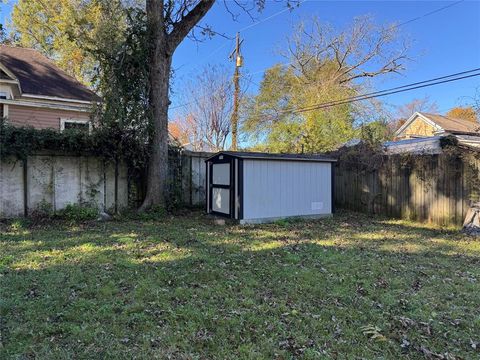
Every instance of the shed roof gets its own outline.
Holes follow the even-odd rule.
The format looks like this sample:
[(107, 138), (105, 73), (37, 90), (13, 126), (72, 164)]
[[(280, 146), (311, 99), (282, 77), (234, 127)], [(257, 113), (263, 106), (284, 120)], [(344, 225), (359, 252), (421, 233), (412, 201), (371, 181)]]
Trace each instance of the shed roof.
[(321, 162), (336, 162), (336, 159), (322, 154), (299, 154), (277, 153), (248, 152), (230, 151), (222, 151), (213, 155), (205, 160), (207, 161), (220, 155), (226, 155), (231, 156), (236, 158), (247, 159), (270, 160), (300, 161)]
[(57, 66), (49, 59), (36, 50), (25, 48), (0, 45), (0, 63), (8, 69), (18, 80), (23, 92), (32, 95), (47, 96), (86, 101), (98, 101), (99, 97), (89, 89)]

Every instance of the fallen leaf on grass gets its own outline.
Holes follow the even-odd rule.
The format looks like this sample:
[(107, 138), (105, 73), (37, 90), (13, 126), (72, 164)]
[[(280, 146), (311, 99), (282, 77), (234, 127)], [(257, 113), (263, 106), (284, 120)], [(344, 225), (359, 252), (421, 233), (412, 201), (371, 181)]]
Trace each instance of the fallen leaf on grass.
[(387, 339), (382, 333), (381, 335), (381, 330), (378, 326), (368, 325), (361, 328), (361, 329), (364, 335), (368, 336), (371, 340), (380, 341), (387, 341)]

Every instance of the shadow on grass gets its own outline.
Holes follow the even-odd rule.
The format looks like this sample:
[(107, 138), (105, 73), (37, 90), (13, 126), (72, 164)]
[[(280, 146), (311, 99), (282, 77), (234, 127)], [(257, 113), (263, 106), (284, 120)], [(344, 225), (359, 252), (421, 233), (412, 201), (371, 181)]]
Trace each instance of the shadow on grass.
[[(471, 342), (480, 331), (477, 311), (480, 289), (477, 247), (458, 234), (387, 222), (347, 212), (329, 220), (278, 225), (215, 227), (198, 215), (147, 223), (127, 222), (109, 223), (74, 231), (68, 228), (27, 229), (27, 233), (2, 235), (1, 301), (0, 305), (1, 357), (76, 358), (263, 358), (375, 357), (398, 358), (404, 356), (423, 357), (427, 351), (471, 358), (475, 354)], [(364, 326), (372, 326), (378, 336), (373, 338)]]

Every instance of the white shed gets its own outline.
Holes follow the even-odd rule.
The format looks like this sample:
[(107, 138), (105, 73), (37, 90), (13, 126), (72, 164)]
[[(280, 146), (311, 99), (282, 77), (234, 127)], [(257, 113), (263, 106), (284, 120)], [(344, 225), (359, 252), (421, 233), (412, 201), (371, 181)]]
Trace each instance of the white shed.
[(334, 183), (333, 179), (335, 159), (322, 155), (288, 154), (274, 154), (250, 152), (238, 152), (224, 151), (216, 154), (206, 160), (207, 213), (239, 220), (241, 224), (267, 222), (289, 217), (308, 217), (315, 218), (329, 216), (334, 213)]

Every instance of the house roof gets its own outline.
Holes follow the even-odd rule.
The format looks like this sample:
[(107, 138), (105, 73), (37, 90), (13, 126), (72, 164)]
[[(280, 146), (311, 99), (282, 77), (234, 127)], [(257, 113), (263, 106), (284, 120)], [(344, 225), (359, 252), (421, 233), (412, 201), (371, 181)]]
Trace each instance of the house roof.
[(453, 132), (457, 131), (462, 132), (480, 132), (480, 123), (466, 120), (465, 119), (461, 119), (449, 117), (443, 115), (426, 113), (421, 113), (421, 114), (437, 124), (446, 131)]
[(250, 152), (228, 151), (222, 151), (213, 155), (205, 160), (207, 161), (211, 159), (220, 155), (226, 155), (231, 156), (236, 158), (247, 159), (272, 160), (301, 161), (320, 162), (336, 162), (337, 160), (331, 157), (325, 155), (319, 154), (296, 154), (274, 153)]
[(36, 50), (32, 49), (0, 45), (0, 64), (4, 66), (8, 71), (14, 75), (19, 82), (23, 93), (40, 96), (46, 96), (85, 101), (95, 101), (99, 99), (97, 95), (74, 78), (62, 70), (49, 59)]
[(480, 133), (480, 123), (466, 120), (462, 119), (454, 118), (443, 115), (420, 112), (416, 112), (396, 131), (395, 135), (399, 135), (418, 117), (419, 117), (436, 128), (440, 131), (448, 132), (453, 133), (462, 133), (467, 134)]

